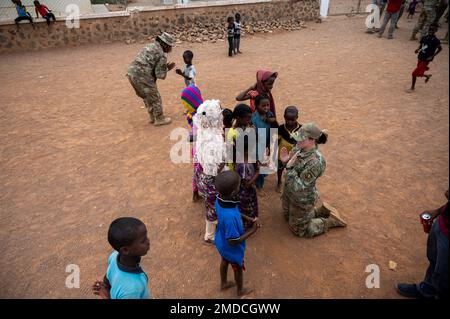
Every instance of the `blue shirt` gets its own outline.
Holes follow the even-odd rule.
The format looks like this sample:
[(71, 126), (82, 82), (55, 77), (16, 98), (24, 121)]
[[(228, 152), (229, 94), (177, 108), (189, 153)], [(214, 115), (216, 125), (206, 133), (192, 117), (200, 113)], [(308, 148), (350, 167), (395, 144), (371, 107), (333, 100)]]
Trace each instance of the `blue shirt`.
[[(270, 142), (271, 138), (270, 133), (271, 124), (264, 121), (258, 111), (256, 111), (252, 116), (252, 122), (256, 129), (256, 132), (258, 140), (257, 150), (258, 158), (260, 157), (259, 150), (261, 150), (262, 154), (260, 155), (264, 154), (264, 149), (265, 151), (266, 147), (270, 147)], [(262, 130), (260, 133), (260, 129), (265, 129), (265, 140), (260, 138), (259, 134), (263, 134)], [(270, 110), (267, 114), (268, 119), (269, 118), (274, 117), (273, 113)], [(264, 135), (260, 136), (264, 138)]]
[(150, 292), (148, 288), (148, 278), (146, 274), (140, 266), (132, 269), (119, 263), (118, 257), (119, 255), (117, 251), (115, 251), (108, 257), (108, 267), (106, 276), (111, 286), (110, 295), (112, 299), (147, 299), (151, 298)]
[(16, 9), (19, 17), (23, 17), (28, 15), (27, 14), (25, 6), (21, 6), (16, 4)]
[(231, 245), (228, 243), (228, 239), (237, 239), (245, 233), (239, 209), (238, 209), (237, 205), (231, 205), (234, 207), (225, 208), (220, 205), (217, 198), (215, 204), (218, 221), (215, 237), (215, 245), (221, 256), (226, 260), (232, 263), (243, 265), (245, 249), (246, 246), (245, 241), (235, 245)]

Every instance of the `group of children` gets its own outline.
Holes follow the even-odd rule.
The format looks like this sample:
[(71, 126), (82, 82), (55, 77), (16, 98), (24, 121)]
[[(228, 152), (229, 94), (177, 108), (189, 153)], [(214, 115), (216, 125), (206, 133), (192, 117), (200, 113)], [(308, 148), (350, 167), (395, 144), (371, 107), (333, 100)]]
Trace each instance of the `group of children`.
[[(221, 290), (236, 285), (227, 281), (227, 269), (230, 264), (234, 272), (238, 296), (251, 292), (243, 287), (245, 240), (261, 226), (259, 222), (258, 194), (264, 196), (263, 188), (265, 175), (261, 171), (273, 164), (268, 159), (269, 151), (277, 138), (279, 147), (290, 151), (297, 142), (291, 136), (302, 127), (298, 120), (299, 110), (294, 106), (288, 106), (284, 113), (284, 124), (279, 125), (275, 116), (273, 98), (268, 90), (261, 94), (257, 90), (259, 84), (255, 85), (253, 90), (246, 92), (250, 99), (250, 105), (239, 103), (233, 109), (223, 108), (218, 100), (204, 100), (196, 82), (197, 73), (193, 61), (193, 51), (184, 51), (183, 56), (185, 67), (175, 72), (183, 78), (185, 84), (180, 97), (187, 117), (192, 145), (192, 154), (194, 166), (192, 179), (193, 201), (204, 200), (206, 228), (203, 243), (215, 246), (222, 258), (220, 266)], [(108, 235), (108, 239), (115, 251), (108, 259), (108, 270), (103, 281), (94, 283), (93, 292), (105, 298), (138, 298), (150, 296), (146, 283), (148, 279), (139, 265), (140, 258), (147, 253), (149, 245), (144, 224), (134, 218), (121, 218), (112, 223)], [(278, 74), (260, 69), (257, 74), (257, 80), (272, 83)], [(243, 145), (238, 145), (241, 141), (240, 134), (254, 136), (263, 138), (253, 143), (249, 138), (243, 138)], [(279, 160), (277, 190), (280, 191), (283, 166)], [(273, 134), (272, 128), (278, 129), (278, 134)]]
[[(42, 18), (46, 20), (48, 26), (50, 24), (51, 20), (56, 21), (56, 17), (48, 7), (36, 0), (33, 2), (35, 7), (36, 18), (38, 18), (40, 14)], [(15, 6), (18, 16), (15, 20), (17, 27), (19, 26), (19, 22), (25, 20), (29, 21), (34, 27), (33, 19), (30, 14), (20, 0), (11, 0)]]
[(240, 50), (240, 41), (242, 24), (241, 21), (241, 17), (240, 13), (236, 13), (234, 17), (230, 15), (227, 19), (227, 35), (229, 47), (228, 52), (228, 56), (231, 57), (234, 55), (242, 53)]
[[(183, 53), (185, 67), (175, 72), (183, 78), (186, 85), (181, 94), (181, 102), (184, 107), (190, 129), (190, 141), (193, 142), (192, 155), (194, 164), (192, 184), (193, 188), (193, 201), (204, 200), (206, 225), (204, 239), (204, 243), (216, 247), (221, 257), (220, 272), (221, 289), (226, 289), (236, 285), (238, 297), (247, 294), (251, 291), (243, 287), (245, 241), (261, 227), (259, 220), (258, 195), (263, 196), (264, 180), (266, 175), (261, 170), (272, 165), (268, 159), (274, 140), (278, 141), (278, 154), (289, 152), (297, 143), (293, 136), (302, 126), (299, 122), (299, 109), (294, 106), (287, 106), (284, 111), (284, 123), (279, 125), (276, 118), (273, 99), (270, 90), (278, 73), (260, 69), (257, 74), (257, 83), (236, 97), (238, 101), (250, 99), (250, 105), (239, 103), (233, 109), (223, 108), (218, 100), (204, 100), (196, 82), (197, 71), (193, 63), (193, 52), (188, 50)], [(95, 283), (93, 287), (94, 293), (104, 298), (149, 298), (148, 277), (139, 265), (140, 258), (148, 252), (150, 246), (145, 225), (135, 218), (118, 218), (111, 224), (108, 234), (108, 239), (114, 250), (108, 260), (108, 269), (103, 281)], [(423, 37), (417, 50), (419, 61), (413, 76), (412, 90), (414, 90), (416, 78), (423, 75), (427, 82), (432, 75), (425, 74), (429, 63), (441, 50), (440, 41), (435, 37), (436, 25), (431, 25), (427, 36)], [(284, 165), (278, 156), (277, 191), (281, 192), (281, 182)], [(228, 282), (227, 275), (229, 264), (232, 267), (236, 283)], [(239, 52), (239, 41), (230, 43), (230, 53)], [(256, 136), (258, 140), (254, 143), (244, 136)], [(240, 18), (237, 14), (236, 19), (239, 24)], [(275, 127), (276, 135), (272, 134)]]

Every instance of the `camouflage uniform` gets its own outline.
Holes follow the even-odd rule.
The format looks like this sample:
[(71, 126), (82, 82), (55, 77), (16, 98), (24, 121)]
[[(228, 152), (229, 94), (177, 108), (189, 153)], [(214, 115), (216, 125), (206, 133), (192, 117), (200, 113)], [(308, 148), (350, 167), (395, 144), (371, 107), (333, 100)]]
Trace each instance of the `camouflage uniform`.
[(418, 32), (420, 31), (422, 37), (426, 35), (431, 24), (432, 24), (436, 17), (436, 11), (438, 4), (439, 0), (425, 0), (423, 8), (420, 15), (417, 23), (413, 30), (411, 37), (411, 39), (415, 39)]
[(160, 44), (156, 41), (144, 47), (139, 53), (134, 61), (130, 65), (128, 69), (127, 76), (137, 95), (143, 99), (151, 120), (163, 118), (162, 100), (157, 88), (156, 83), (157, 79), (165, 79), (168, 71), (167, 64), (167, 58)]
[(285, 179), (285, 185), (282, 197), (282, 204), (284, 215), (289, 224), (289, 227), (294, 234), (300, 237), (313, 237), (324, 233), (327, 229), (325, 218), (318, 217), (314, 208), (319, 196), (316, 186), (316, 180), (324, 173), (326, 166), (326, 161), (322, 155), (316, 147), (307, 152), (301, 151), (296, 147), (291, 151), (296, 153), (293, 164), (288, 163)]

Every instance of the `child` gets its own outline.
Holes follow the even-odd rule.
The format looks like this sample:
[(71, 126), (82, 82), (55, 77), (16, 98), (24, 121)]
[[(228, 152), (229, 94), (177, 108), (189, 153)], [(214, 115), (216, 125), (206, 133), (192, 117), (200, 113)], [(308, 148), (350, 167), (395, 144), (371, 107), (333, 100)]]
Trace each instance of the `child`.
[(187, 122), (191, 129), (190, 136), (190, 140), (192, 143), (194, 134), (193, 129), (193, 117), (196, 113), (197, 109), (203, 102), (202, 94), (198, 87), (197, 88), (193, 83), (182, 90), (181, 97), (181, 101), (185, 109)]
[(438, 55), (442, 49), (439, 39), (435, 35), (437, 29), (436, 25), (432, 24), (429, 28), (428, 35), (424, 36), (420, 41), (420, 46), (415, 51), (416, 55), (418, 52), (418, 59), (417, 68), (413, 71), (412, 76), (412, 83), (411, 88), (406, 92), (414, 92), (415, 88), (417, 77), (425, 77), (425, 83), (428, 82), (432, 75), (424, 73), (430, 68), (428, 66), (431, 61), (433, 61), (434, 57)]
[(241, 15), (238, 13), (235, 14), (234, 31), (234, 54), (240, 54), (243, 53), (239, 50), (240, 46), (241, 27)]
[[(200, 90), (194, 85), (190, 85), (184, 89), (181, 94), (181, 99), (182, 103), (186, 110), (186, 115), (188, 124), (191, 128), (189, 135), (189, 141), (194, 142), (196, 134), (196, 129), (193, 124), (193, 119), (199, 106), (203, 103), (203, 99)], [(193, 195), (192, 199), (194, 203), (201, 198), (198, 191), (198, 178), (201, 171), (201, 165), (197, 163), (194, 163), (194, 171), (192, 183), (193, 191)], [(196, 148), (194, 143), (192, 148), (192, 153), (193, 159), (195, 156)]]
[(229, 47), (228, 54), (229, 57), (232, 57), (234, 49), (234, 36), (235, 32), (234, 25), (234, 18), (231, 16), (227, 18), (228, 27), (227, 25), (227, 34)]
[(18, 29), (19, 27), (19, 22), (23, 20), (28, 20), (32, 25), (35, 29), (33, 20), (31, 16), (28, 12), (26, 8), (21, 2), (20, 0), (12, 0), (16, 7), (16, 9), (18, 16), (19, 17), (15, 18), (15, 23)]
[(225, 108), (227, 109), (223, 109), (222, 113), (223, 117), (223, 121), (224, 131), (231, 128), (233, 123), (233, 112), (229, 109)]
[(207, 100), (200, 105), (194, 118), (194, 123), (197, 128), (196, 151), (194, 162), (200, 164), (202, 169), (198, 178), (198, 191), (205, 201), (205, 207), (206, 211), (205, 218), (206, 229), (205, 230), (204, 243), (210, 245), (214, 243), (215, 226), (217, 222), (217, 217), (214, 204), (216, 199), (217, 194), (214, 184), (215, 177), (221, 172), (224, 167), (225, 150), (225, 145), (223, 137), (222, 111), (219, 100)]
[[(274, 127), (278, 127), (276, 119), (274, 115), (270, 110), (270, 101), (267, 96), (262, 94), (263, 95), (258, 95), (255, 99), (255, 104), (256, 112), (252, 116), (252, 123), (256, 130), (257, 140), (264, 131), (265, 140), (263, 141), (258, 140), (257, 154), (257, 158), (260, 163), (263, 159), (263, 154), (266, 154), (266, 149), (270, 149), (271, 138), (270, 133), (270, 128)], [(264, 183), (264, 179), (266, 175), (260, 174), (256, 182), (256, 187), (260, 193), (260, 195), (263, 195), (262, 190)]]
[(192, 85), (196, 85), (196, 69), (194, 65), (192, 63), (193, 56), (193, 52), (189, 50), (188, 50), (183, 53), (183, 59), (185, 63), (185, 66), (183, 70), (182, 70), (178, 68), (176, 69), (176, 73), (184, 78), (185, 84), (187, 86)]
[(34, 1), (35, 8), (36, 18), (38, 18), (38, 13), (46, 20), (48, 27), (50, 24), (50, 19), (52, 19), (55, 23), (56, 19), (54, 15), (44, 4), (40, 4), (38, 0)]
[(239, 209), (242, 214), (250, 218), (250, 220), (244, 220), (244, 229), (247, 230), (253, 225), (253, 219), (258, 217), (258, 207), (257, 194), (255, 184), (259, 175), (259, 162), (254, 163), (249, 161), (249, 154), (255, 151), (254, 143), (244, 142), (244, 163), (236, 163), (235, 170), (239, 175), (241, 179), (239, 194)]
[(218, 224), (215, 239), (216, 247), (221, 257), (220, 271), (221, 285), (221, 291), (235, 285), (227, 280), (228, 265), (231, 264), (233, 270), (237, 288), (237, 296), (245, 296), (253, 291), (243, 287), (243, 270), (245, 270), (244, 259), (246, 244), (245, 240), (257, 231), (261, 225), (257, 219), (253, 219), (253, 227), (245, 232), (241, 218), (248, 218), (241, 215), (237, 206), (238, 200), (235, 199), (239, 191), (240, 179), (238, 173), (231, 171), (227, 171), (219, 174), (216, 178), (215, 185), (219, 194), (215, 203), (218, 219)]
[[(298, 123), (298, 116), (299, 112), (296, 106), (289, 106), (285, 109), (284, 116), (285, 123), (278, 127), (278, 144), (279, 150), (278, 154), (281, 155), (281, 149), (285, 148), (287, 150), (288, 154), (297, 143), (295, 139), (291, 136), (300, 129), (302, 125)], [(281, 193), (281, 179), (283, 171), (285, 166), (279, 158), (278, 163), (278, 170), (277, 175), (278, 179), (277, 186), (277, 192)]]
[(145, 224), (138, 219), (130, 217), (124, 217), (114, 220), (111, 224), (108, 231), (108, 241), (115, 251), (108, 257), (108, 267), (103, 282), (98, 281), (94, 284), (93, 289), (94, 293), (105, 299), (149, 299), (151, 296), (148, 286), (148, 277), (140, 266), (141, 257), (146, 255), (150, 247), (150, 242), (147, 236), (147, 230)]
[(234, 170), (234, 164), (232, 164), (236, 162), (235, 154), (236, 156), (236, 144), (238, 140), (239, 132), (241, 130), (244, 132), (248, 132), (249, 129), (254, 129), (251, 123), (252, 113), (251, 109), (248, 105), (244, 104), (238, 104), (235, 108), (233, 112), (233, 117), (235, 120), (233, 127), (228, 130), (227, 137), (227, 143), (232, 144), (233, 154), (233, 163), (229, 163), (228, 166), (230, 170)]
[(415, 13), (417, 2), (417, 0), (411, 0), (411, 2), (409, 4), (408, 10), (408, 14), (407, 19), (412, 19)]

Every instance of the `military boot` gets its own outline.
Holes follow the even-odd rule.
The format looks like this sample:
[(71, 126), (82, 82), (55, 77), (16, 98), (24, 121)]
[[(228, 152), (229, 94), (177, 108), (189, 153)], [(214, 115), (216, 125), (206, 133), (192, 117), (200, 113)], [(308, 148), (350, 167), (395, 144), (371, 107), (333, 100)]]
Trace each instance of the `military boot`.
[(333, 228), (336, 227), (346, 227), (347, 225), (347, 223), (340, 217), (336, 215), (331, 212), (329, 218), (325, 219), (325, 225), (327, 229)]
[(171, 123), (172, 122), (170, 117), (161, 116), (161, 117), (155, 119), (154, 125), (157, 126), (166, 125)]
[(153, 114), (151, 113), (149, 113), (149, 123), (151, 124), (155, 123), (155, 118)]
[(329, 206), (329, 205), (324, 202), (321, 207), (317, 208), (314, 208), (315, 212), (315, 217), (320, 218), (328, 218), (330, 215), (331, 210)]

